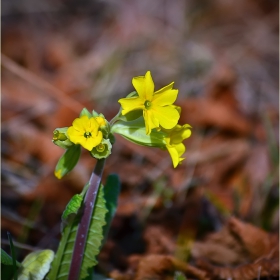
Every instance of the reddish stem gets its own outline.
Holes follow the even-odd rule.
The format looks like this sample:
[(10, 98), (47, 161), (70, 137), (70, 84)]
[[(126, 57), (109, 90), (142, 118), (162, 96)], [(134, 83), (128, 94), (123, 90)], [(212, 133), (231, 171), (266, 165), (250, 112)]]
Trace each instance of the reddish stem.
[(97, 161), (95, 168), (91, 176), (89, 183), (89, 187), (85, 197), (83, 209), (83, 212), (78, 228), (74, 248), (69, 273), (68, 280), (75, 280), (79, 279), (80, 271), (84, 254), (85, 247), (86, 243), (92, 215), (94, 209), (96, 198), (98, 193), (105, 162), (105, 158)]

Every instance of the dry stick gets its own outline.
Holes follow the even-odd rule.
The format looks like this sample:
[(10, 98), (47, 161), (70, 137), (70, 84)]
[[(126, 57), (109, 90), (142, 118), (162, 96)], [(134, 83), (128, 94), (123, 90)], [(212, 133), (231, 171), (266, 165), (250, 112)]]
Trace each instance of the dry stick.
[(83, 209), (83, 212), (78, 228), (74, 248), (69, 273), (68, 280), (74, 280), (79, 279), (80, 271), (84, 254), (85, 246), (90, 225), (92, 215), (95, 205), (95, 203), (98, 192), (105, 163), (105, 158), (97, 161), (95, 168), (91, 176), (89, 183), (89, 187), (85, 197)]
[(52, 97), (61, 103), (70, 108), (75, 112), (80, 113), (83, 107), (80, 103), (71, 98), (62, 91), (58, 89), (48, 82), (37, 76), (31, 72), (20, 66), (12, 60), (3, 54), (1, 54), (1, 63), (4, 67), (36, 87), (49, 92)]

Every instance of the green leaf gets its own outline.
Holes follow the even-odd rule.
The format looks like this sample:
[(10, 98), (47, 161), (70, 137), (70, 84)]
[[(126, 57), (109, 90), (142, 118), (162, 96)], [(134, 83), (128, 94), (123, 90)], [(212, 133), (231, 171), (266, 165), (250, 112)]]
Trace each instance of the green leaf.
[(117, 206), (117, 202), (120, 191), (120, 181), (118, 175), (114, 174), (110, 174), (107, 178), (104, 189), (104, 196), (106, 203), (106, 207), (108, 211), (106, 214), (106, 224), (103, 228), (103, 232), (104, 238), (103, 243), (104, 243), (110, 228), (111, 222), (115, 214)]
[[(1, 248), (1, 264), (10, 265), (12, 266), (13, 265), (13, 261), (11, 256), (9, 255)], [(19, 267), (22, 265), (18, 262), (16, 262), (17, 267)]]
[[(98, 193), (93, 213), (91, 220), (90, 229), (88, 234), (84, 256), (81, 269), (80, 279), (84, 279), (88, 274), (89, 269), (97, 264), (96, 258), (99, 253), (101, 244), (103, 237), (103, 233), (102, 229), (105, 224), (105, 217), (107, 210), (105, 204), (104, 196), (104, 192), (102, 187), (100, 187)], [(73, 222), (65, 227), (60, 244), (54, 260), (52, 266), (50, 273), (47, 275), (47, 279), (53, 280), (54, 279), (60, 280), (64, 280), (68, 279), (69, 272), (72, 256), (74, 245), (78, 227), (79, 221), (79, 215), (77, 215)]]
[(4, 280), (12, 280), (14, 272), (13, 274), (13, 267), (9, 265), (6, 265), (1, 263), (1, 279)]
[(63, 228), (67, 225), (70, 224), (71, 221), (73, 221), (77, 214), (82, 204), (83, 199), (83, 195), (81, 194), (77, 194), (73, 196), (67, 205), (62, 215), (62, 230), (63, 232)]
[[(13, 260), (11, 256), (9, 255), (1, 248), (1, 279), (4, 280), (11, 280), (13, 276), (14, 272), (13, 264)], [(19, 267), (22, 265), (18, 262), (16, 262), (16, 266)]]
[(40, 280), (44, 279), (45, 275), (49, 271), (51, 262), (53, 261), (54, 256), (54, 252), (51, 250), (40, 250), (42, 251), (37, 251), (33, 252), (26, 256), (22, 263), (22, 266), (19, 272), (19, 275), (18, 280)]
[(89, 116), (87, 117), (90, 118), (92, 117), (92, 114), (85, 108), (83, 108), (81, 112), (79, 117), (85, 116)]
[(99, 189), (93, 214), (90, 226), (90, 229), (88, 233), (87, 241), (83, 260), (81, 269), (80, 278), (83, 279), (88, 276), (88, 270), (96, 265), (98, 262), (96, 258), (99, 253), (103, 238), (104, 238), (103, 233), (103, 227), (106, 223), (105, 218), (106, 214), (108, 211), (106, 207), (104, 196), (104, 189), (102, 184)]
[(59, 160), (56, 166), (55, 171), (55, 176), (59, 179), (60, 179), (72, 170), (76, 165), (79, 159), (81, 153), (81, 149), (80, 145), (75, 145), (66, 150), (66, 151), (63, 155)]

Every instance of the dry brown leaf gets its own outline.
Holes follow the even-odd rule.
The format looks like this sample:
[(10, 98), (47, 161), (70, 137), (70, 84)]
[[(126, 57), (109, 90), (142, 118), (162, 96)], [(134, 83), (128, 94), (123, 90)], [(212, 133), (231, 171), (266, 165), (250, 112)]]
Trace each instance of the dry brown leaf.
[(208, 87), (206, 87), (206, 96), (210, 99), (215, 100), (220, 102), (226, 106), (235, 110), (238, 110), (238, 103), (236, 97), (236, 90), (235, 86), (237, 81), (237, 74), (225, 61), (221, 61), (216, 64), (210, 75)]
[(279, 245), (278, 234), (272, 234), (268, 233), (263, 230), (252, 225), (241, 221), (236, 218), (232, 217), (229, 221), (228, 226), (231, 231), (239, 237), (242, 243), (245, 248), (249, 253), (252, 260), (254, 260), (265, 255), (267, 255)]
[(188, 99), (185, 103), (179, 104), (182, 109), (181, 122), (190, 124), (194, 127), (216, 127), (222, 130), (229, 131), (241, 135), (246, 135), (250, 134), (251, 130), (250, 124), (248, 120), (239, 113), (232, 109), (219, 102), (211, 100), (199, 99)]
[(227, 226), (226, 226), (218, 232), (209, 235), (204, 242), (195, 242), (191, 249), (191, 253), (193, 257), (197, 259), (200, 258), (206, 258), (210, 261), (217, 264), (224, 265), (237, 265), (244, 262), (248, 261), (248, 255), (241, 245), (236, 237), (231, 234)]
[[(260, 277), (277, 276), (279, 275), (279, 239), (277, 234), (270, 234), (250, 224), (243, 222), (233, 217), (229, 219), (227, 224), (220, 232), (213, 234), (203, 243), (195, 243), (192, 249), (192, 255), (197, 258), (201, 258), (196, 262), (200, 268), (208, 272), (208, 276), (212, 279), (223, 279), (248, 280), (259, 279)], [(212, 265), (209, 261), (225, 265), (226, 267), (219, 267)], [(235, 267), (227, 267), (229, 265), (239, 265)], [(252, 263), (248, 263), (248, 261), (253, 261)]]
[(244, 280), (248, 280), (259, 279), (262, 277), (267, 277), (271, 276), (274, 277), (279, 276), (279, 259), (280, 258), (276, 257), (271, 259), (269, 258), (263, 258), (253, 263), (248, 264), (239, 266), (235, 268), (219, 267), (214, 266), (205, 261), (199, 260), (197, 263), (200, 268), (208, 272), (208, 276), (212, 279), (221, 279)]
[(110, 278), (111, 278), (115, 280), (133, 280), (134, 278), (134, 274), (125, 273), (121, 273), (121, 272), (117, 270), (114, 270), (109, 274)]
[(159, 279), (159, 280), (164, 279), (174, 279), (174, 275), (175, 271), (181, 271), (186, 274), (192, 276), (196, 277), (197, 279), (206, 280), (206, 273), (201, 270), (179, 260), (171, 256), (165, 255), (150, 255), (144, 258), (139, 262), (138, 271), (137, 269), (135, 280), (154, 279), (154, 280)]
[(175, 245), (168, 233), (164, 228), (157, 226), (151, 226), (147, 227), (144, 234), (144, 238), (146, 242), (147, 246), (147, 253), (150, 254), (173, 254), (175, 250)]

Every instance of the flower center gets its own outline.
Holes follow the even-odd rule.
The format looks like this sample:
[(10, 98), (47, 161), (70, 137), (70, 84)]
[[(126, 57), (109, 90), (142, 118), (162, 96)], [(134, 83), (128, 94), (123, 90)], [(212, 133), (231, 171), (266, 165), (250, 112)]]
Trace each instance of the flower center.
[(91, 132), (85, 132), (84, 135), (85, 138), (88, 138), (92, 136)]
[(150, 109), (152, 105), (152, 102), (148, 100), (146, 100), (144, 104), (144, 105), (146, 109)]
[(103, 152), (105, 149), (105, 145), (101, 143), (96, 147), (96, 150), (99, 152)]

